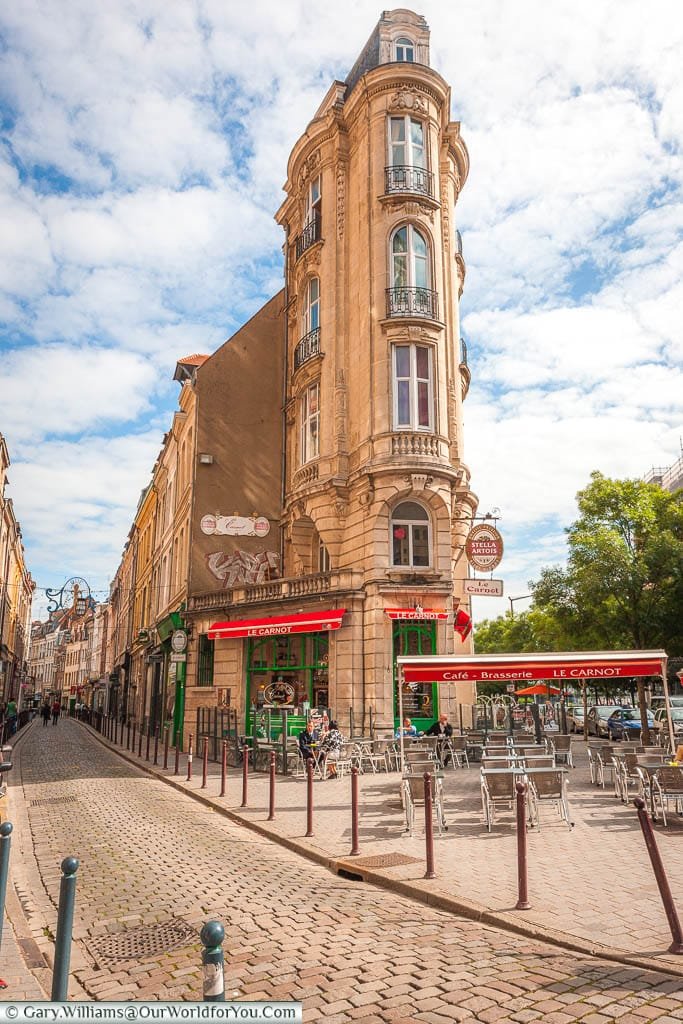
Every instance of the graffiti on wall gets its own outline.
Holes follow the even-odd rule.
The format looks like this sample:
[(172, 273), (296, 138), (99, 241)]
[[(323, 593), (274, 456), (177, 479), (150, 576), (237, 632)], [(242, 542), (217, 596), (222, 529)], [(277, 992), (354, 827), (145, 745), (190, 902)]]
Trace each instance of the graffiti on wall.
[(240, 584), (257, 584), (266, 582), (279, 577), (279, 556), (277, 552), (267, 551), (251, 554), (240, 549), (232, 553), (220, 551), (212, 552), (206, 556), (208, 569), (217, 580), (227, 589)]

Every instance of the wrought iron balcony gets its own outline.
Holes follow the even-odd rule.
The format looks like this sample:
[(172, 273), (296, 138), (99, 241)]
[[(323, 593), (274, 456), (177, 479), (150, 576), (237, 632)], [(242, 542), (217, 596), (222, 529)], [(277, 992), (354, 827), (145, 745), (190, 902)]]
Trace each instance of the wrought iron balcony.
[(320, 328), (315, 328), (303, 337), (296, 346), (294, 353), (294, 369), (296, 370), (310, 359), (320, 354)]
[(424, 168), (408, 165), (393, 165), (385, 168), (385, 193), (400, 193), (404, 192), (417, 193), (433, 197), (434, 193), (433, 186), (433, 175)]
[(296, 259), (298, 260), (305, 251), (316, 242), (320, 240), (321, 234), (321, 218), (316, 216), (306, 225), (301, 233), (296, 239), (295, 245), (296, 249)]
[(438, 296), (436, 292), (423, 288), (398, 287), (386, 289), (387, 301), (387, 317), (423, 317), (438, 320)]

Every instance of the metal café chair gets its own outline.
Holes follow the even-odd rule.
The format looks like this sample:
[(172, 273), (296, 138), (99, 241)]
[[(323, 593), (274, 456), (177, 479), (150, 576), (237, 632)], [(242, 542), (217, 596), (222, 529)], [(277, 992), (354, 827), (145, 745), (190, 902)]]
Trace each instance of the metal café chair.
[(444, 745), (445, 749), (450, 752), (453, 758), (454, 767), (462, 767), (464, 763), (468, 768), (470, 763), (467, 748), (467, 737), (463, 736), (457, 736), (453, 735), (447, 739)]
[(540, 768), (529, 772), (527, 776), (532, 810), (532, 817), (536, 824), (540, 827), (539, 805), (545, 801), (554, 803), (560, 816), (570, 828), (574, 826), (570, 816), (567, 794), (567, 775), (564, 769)]
[(560, 759), (569, 766), (573, 767), (572, 746), (572, 738), (568, 735), (559, 734), (550, 738), (551, 749), (555, 757), (556, 763), (560, 764)]
[(482, 808), (485, 822), (490, 833), (495, 822), (495, 815), (497, 807), (504, 807), (509, 810), (513, 809), (516, 795), (515, 782), (521, 776), (512, 769), (488, 772), (482, 767), (481, 776), (481, 786)]
[(663, 766), (652, 775), (652, 814), (653, 820), (657, 820), (658, 809), (661, 809), (663, 824), (667, 827), (666, 811), (668, 807), (669, 801), (673, 801), (676, 814), (683, 815), (683, 766)]
[[(402, 782), (406, 820), (406, 829), (412, 838), (414, 826), (416, 808), (425, 804), (425, 782), (423, 773), (404, 776)], [(442, 780), (431, 773), (431, 781), (432, 811), (436, 817), (439, 834), (448, 829), (445, 819)]]

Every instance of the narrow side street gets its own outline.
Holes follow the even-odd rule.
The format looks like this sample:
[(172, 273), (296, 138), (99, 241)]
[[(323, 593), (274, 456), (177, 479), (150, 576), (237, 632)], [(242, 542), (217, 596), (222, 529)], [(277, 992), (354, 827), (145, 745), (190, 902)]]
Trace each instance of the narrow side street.
[(579, 1020), (597, 1024), (618, 1019), (626, 1024), (683, 1020), (680, 980), (580, 956), (429, 909), (394, 894), (342, 879), (218, 816), (119, 759), (76, 722), (65, 720), (47, 730), (34, 723), (17, 747), (10, 807), (16, 829), (12, 851), (12, 879), (36, 942), (48, 951), (55, 926), (61, 859), (68, 854), (80, 858), (76, 911), (73, 996), (96, 999), (201, 999), (200, 945), (192, 936), (209, 917), (221, 920), (225, 926), (227, 996), (303, 1000), (305, 1020), (378, 1022), (527, 1021), (536, 1019), (556, 1024)]

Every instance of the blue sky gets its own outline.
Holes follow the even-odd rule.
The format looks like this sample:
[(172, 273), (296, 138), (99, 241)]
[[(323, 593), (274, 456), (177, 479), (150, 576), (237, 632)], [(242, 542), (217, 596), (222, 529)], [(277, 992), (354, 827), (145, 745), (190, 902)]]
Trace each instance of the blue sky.
[[(177, 357), (214, 349), (281, 286), (281, 234), (272, 217), (281, 201), (288, 154), (333, 79), (346, 76), (382, 9), (364, 0), (312, 8), (303, 2), (192, 0), (23, 0), (0, 9), (0, 420), (11, 454), (10, 487), (33, 575), (42, 589), (79, 574), (104, 593), (116, 567), (140, 492), (147, 482), (178, 393), (171, 377)], [(682, 416), (683, 122), (683, 21), (678, 3), (656, 0), (645, 12), (640, 1), (465, 0), (417, 7), (432, 29), (432, 64), (452, 86), (452, 108), (471, 154), (471, 172), (457, 210), (468, 268), (462, 311), (473, 381), (465, 412), (465, 452), (482, 513), (498, 506), (507, 552), (499, 571), (509, 596), (526, 594), (541, 565), (564, 561), (564, 527), (574, 518), (576, 493), (595, 468), (614, 476), (642, 476), (652, 464), (668, 464), (679, 456)], [(481, 597), (474, 602), (475, 618), (498, 613), (510, 604)]]

